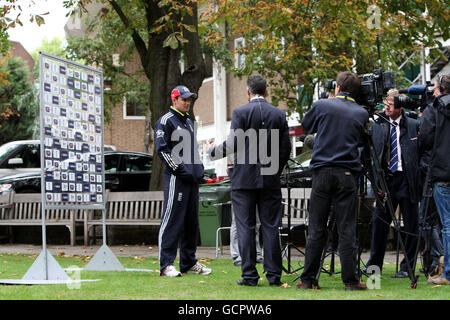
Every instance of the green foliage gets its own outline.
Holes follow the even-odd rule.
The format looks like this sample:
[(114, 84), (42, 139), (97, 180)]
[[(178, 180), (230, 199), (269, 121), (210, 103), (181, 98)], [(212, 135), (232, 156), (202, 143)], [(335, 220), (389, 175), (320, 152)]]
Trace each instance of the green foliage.
[[(106, 122), (111, 121), (111, 111), (114, 106), (122, 102), (125, 95), (127, 96), (127, 101), (132, 101), (140, 105), (148, 106), (148, 100), (150, 88), (148, 79), (141, 68), (133, 68), (125, 69), (124, 65), (131, 62), (137, 58), (135, 51), (135, 45), (129, 31), (112, 10), (103, 13), (102, 19), (95, 19), (89, 23), (87, 34), (82, 37), (72, 37), (67, 40), (68, 44), (66, 50), (69, 59), (78, 59), (89, 65), (102, 69), (104, 76), (112, 85), (107, 88), (104, 92), (105, 97), (104, 101), (105, 115)], [(113, 54), (120, 54), (119, 64), (114, 64), (113, 58)], [(134, 8), (131, 14), (134, 16), (139, 16), (138, 9)]]
[(6, 61), (5, 64), (0, 65), (0, 73), (7, 72), (6, 83), (0, 85), (0, 144), (15, 140), (28, 139), (32, 137), (35, 126), (35, 122), (39, 112), (39, 106), (37, 90), (32, 85), (29, 81), (29, 73), (23, 61), (19, 58), (14, 58)]
[[(23, 25), (21, 20), (22, 8), (25, 5), (16, 0), (5, 0), (0, 6), (0, 56), (5, 54), (8, 50), (10, 44), (8, 40), (8, 29), (14, 28), (18, 25), (22, 26)], [(40, 14), (30, 13), (29, 17), (27, 17), (31, 22), (35, 22), (39, 26), (45, 23), (43, 15), (44, 17), (49, 12)], [(34, 4), (32, 1), (29, 5)]]
[[(399, 61), (399, 56), (403, 56), (425, 46), (433, 47), (439, 45), (435, 35), (441, 35), (444, 40), (449, 38), (449, 20), (450, 10), (445, 0), (403, 1), (342, 1), (264, 0), (256, 1), (218, 0), (215, 6), (210, 6), (202, 15), (202, 29), (206, 45), (216, 52), (216, 56), (225, 61), (224, 65), (239, 77), (247, 76), (253, 72), (258, 72), (268, 78), (273, 102), (277, 104), (283, 102), (291, 109), (302, 114), (304, 105), (311, 105), (314, 87), (328, 78), (335, 78), (339, 71), (355, 69), (358, 74), (371, 73), (379, 64), (375, 38), (379, 37), (381, 41), (381, 60), (383, 68), (395, 71), (404, 60)], [(229, 54), (224, 54), (223, 46), (215, 50), (217, 44), (223, 41), (232, 40), (237, 37), (244, 37), (245, 45), (237, 49), (230, 46), (227, 51), (245, 55), (245, 65), (238, 69), (229, 63)], [(225, 25), (225, 32), (214, 27), (219, 24)], [(298, 95), (301, 85), (303, 89)]]
[(67, 58), (66, 50), (64, 44), (64, 38), (62, 39), (56, 37), (50, 40), (45, 36), (40, 46), (30, 53), (35, 63), (33, 72), (34, 74), (34, 78), (37, 79), (39, 78), (39, 52), (47, 53), (53, 55), (63, 58)]

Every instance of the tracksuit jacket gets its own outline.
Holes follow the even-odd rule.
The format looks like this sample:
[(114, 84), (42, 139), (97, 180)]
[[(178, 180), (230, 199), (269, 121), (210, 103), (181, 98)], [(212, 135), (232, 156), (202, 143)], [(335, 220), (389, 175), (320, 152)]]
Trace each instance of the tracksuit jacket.
[(173, 265), (177, 253), (178, 245), (180, 245), (180, 272), (187, 272), (197, 261), (195, 257), (197, 239), (199, 227), (198, 218), (199, 185), (204, 173), (204, 168), (199, 158), (193, 123), (187, 114), (183, 114), (171, 107), (168, 112), (159, 119), (155, 125), (154, 131), (155, 137), (155, 151), (165, 164), (164, 179), (164, 202), (163, 215), (159, 235), (159, 257), (161, 274), (167, 266)]

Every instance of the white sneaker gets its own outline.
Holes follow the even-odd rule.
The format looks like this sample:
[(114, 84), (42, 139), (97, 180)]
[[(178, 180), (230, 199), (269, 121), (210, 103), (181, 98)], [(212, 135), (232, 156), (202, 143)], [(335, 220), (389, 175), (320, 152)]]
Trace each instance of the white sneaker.
[(176, 270), (176, 268), (172, 265), (170, 265), (166, 267), (161, 274), (161, 276), (172, 277), (180, 277), (182, 276), (180, 272)]
[(204, 265), (198, 262), (185, 273), (192, 274), (196, 274), (207, 275), (211, 273), (213, 269), (209, 268), (208, 268)]

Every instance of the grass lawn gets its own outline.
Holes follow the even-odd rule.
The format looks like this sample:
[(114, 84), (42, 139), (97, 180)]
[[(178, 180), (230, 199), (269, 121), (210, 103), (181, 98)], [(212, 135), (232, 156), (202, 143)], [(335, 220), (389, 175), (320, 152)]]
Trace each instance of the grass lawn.
[[(330, 275), (322, 273), (320, 280), (321, 290), (297, 290), (293, 281), (297, 274), (283, 275), (284, 287), (270, 287), (262, 272), (263, 266), (258, 263), (258, 270), (261, 276), (258, 287), (243, 287), (237, 286), (236, 282), (240, 277), (240, 268), (233, 266), (230, 259), (202, 259), (201, 261), (213, 269), (213, 273), (207, 276), (195, 275), (184, 275), (178, 278), (165, 278), (159, 276), (159, 267), (157, 259), (153, 258), (134, 257), (118, 258), (125, 268), (150, 269), (155, 272), (130, 272), (126, 271), (114, 272), (81, 271), (80, 279), (101, 279), (100, 281), (81, 283), (79, 288), (70, 288), (66, 285), (35, 285), (31, 286), (17, 285), (0, 285), (0, 299), (5, 300), (158, 300), (450, 300), (450, 286), (434, 286), (426, 283), (424, 275), (420, 274), (417, 289), (411, 289), (409, 279), (393, 279), (389, 277), (395, 272), (395, 264), (387, 264), (380, 281), (380, 289), (367, 290), (363, 292), (345, 292), (340, 278), (340, 274)], [(38, 255), (14, 254), (0, 254), (0, 279), (21, 279)], [(54, 256), (62, 268), (76, 267), (83, 268), (91, 257), (74, 255), (76, 256)], [(72, 270), (66, 273), (73, 279), (77, 276)]]

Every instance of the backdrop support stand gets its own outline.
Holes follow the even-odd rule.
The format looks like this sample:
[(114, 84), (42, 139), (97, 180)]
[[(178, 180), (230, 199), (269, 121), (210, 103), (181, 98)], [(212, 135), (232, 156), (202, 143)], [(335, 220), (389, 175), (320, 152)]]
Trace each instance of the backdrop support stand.
[(106, 211), (104, 208), (102, 211), (102, 222), (103, 244), (96, 253), (89, 263), (85, 267), (83, 270), (92, 271), (134, 271), (149, 272), (153, 272), (153, 270), (143, 269), (131, 269), (125, 268), (121, 263), (116, 256), (107, 245), (106, 236)]

